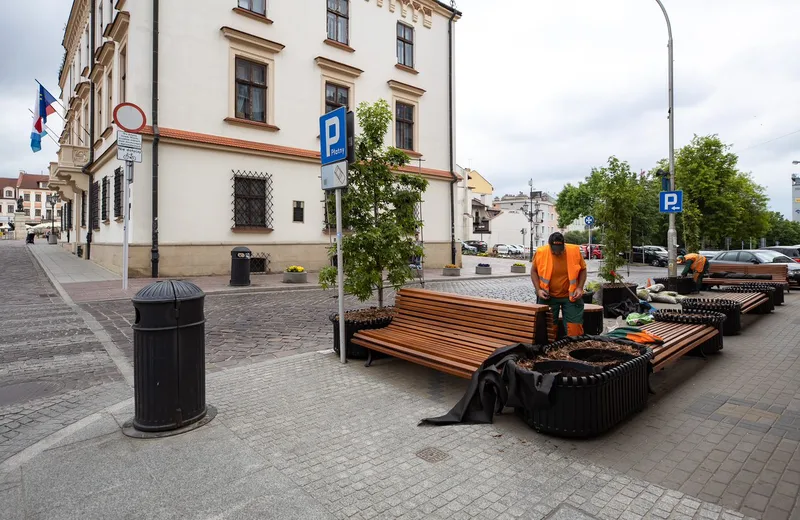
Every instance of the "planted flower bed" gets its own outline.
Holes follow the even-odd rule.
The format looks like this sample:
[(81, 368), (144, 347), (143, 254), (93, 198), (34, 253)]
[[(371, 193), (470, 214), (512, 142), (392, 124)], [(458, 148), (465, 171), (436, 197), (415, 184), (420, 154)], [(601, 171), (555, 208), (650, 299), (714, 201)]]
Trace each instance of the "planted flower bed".
[(526, 263), (516, 262), (511, 267), (511, 273), (526, 273)]
[(491, 275), (492, 273), (492, 269), (490, 264), (486, 263), (479, 263), (476, 267), (476, 274), (481, 275)]
[(741, 303), (732, 300), (722, 299), (687, 298), (681, 301), (682, 310), (692, 313), (696, 313), (699, 311), (712, 311), (721, 313), (725, 315), (725, 319), (723, 323), (723, 335), (737, 335), (741, 329)]
[(634, 342), (595, 336), (581, 336), (563, 339), (541, 349), (538, 354), (512, 362), (506, 367), (514, 373), (509, 375), (509, 393), (516, 396), (516, 412), (528, 425), (541, 432), (568, 437), (586, 437), (598, 435), (610, 429), (646, 405), (648, 394), (649, 361), (653, 351)]
[[(391, 322), (394, 315), (394, 307), (385, 307), (383, 308), (371, 307), (370, 308), (350, 311), (345, 311), (345, 333), (346, 357), (353, 359), (366, 359), (370, 353), (367, 348), (352, 344), (352, 339), (355, 334), (362, 330), (376, 329), (388, 326)], [(337, 312), (328, 317), (333, 324), (334, 350), (338, 355), (340, 351), (339, 336), (339, 316)]]

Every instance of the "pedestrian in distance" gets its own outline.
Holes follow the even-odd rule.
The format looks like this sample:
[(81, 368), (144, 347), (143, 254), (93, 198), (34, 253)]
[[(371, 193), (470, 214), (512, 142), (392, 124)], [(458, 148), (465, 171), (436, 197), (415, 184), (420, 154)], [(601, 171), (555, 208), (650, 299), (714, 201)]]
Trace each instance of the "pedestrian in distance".
[(557, 324), (562, 314), (567, 336), (583, 336), (584, 288), (587, 277), (587, 267), (579, 245), (565, 244), (563, 233), (555, 232), (548, 238), (548, 245), (537, 248), (532, 261), (531, 279), (537, 294), (537, 302), (551, 306), (554, 320)]

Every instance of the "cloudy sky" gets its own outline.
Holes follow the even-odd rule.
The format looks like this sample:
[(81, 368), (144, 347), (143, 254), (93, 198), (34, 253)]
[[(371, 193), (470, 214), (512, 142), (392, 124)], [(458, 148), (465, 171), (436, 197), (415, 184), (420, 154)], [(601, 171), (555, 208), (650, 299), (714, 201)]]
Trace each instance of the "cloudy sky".
[[(565, 182), (576, 182), (613, 154), (630, 162), (634, 169), (648, 169), (668, 154), (666, 26), (656, 0), (458, 0), (457, 6), (465, 15), (457, 25), (457, 150), (459, 164), (477, 169), (488, 177), (499, 193), (523, 191), (532, 176), (537, 187), (556, 194)], [(687, 143), (693, 135), (717, 133), (740, 154), (740, 169), (752, 172), (756, 180), (767, 187), (772, 207), (788, 216), (792, 204), (789, 195), (791, 160), (800, 160), (800, 3), (796, 0), (663, 0), (671, 17), (675, 41), (676, 147)], [(34, 155), (29, 149), (30, 113), (35, 97), (35, 77), (58, 96), (57, 73), (62, 57), (61, 39), (71, 4), (70, 0), (0, 1), (0, 65), (0, 176), (15, 176), (18, 170), (45, 171), (49, 161), (55, 160), (55, 144), (45, 138), (42, 152)], [(30, 21), (36, 20), (41, 29), (31, 33)]]

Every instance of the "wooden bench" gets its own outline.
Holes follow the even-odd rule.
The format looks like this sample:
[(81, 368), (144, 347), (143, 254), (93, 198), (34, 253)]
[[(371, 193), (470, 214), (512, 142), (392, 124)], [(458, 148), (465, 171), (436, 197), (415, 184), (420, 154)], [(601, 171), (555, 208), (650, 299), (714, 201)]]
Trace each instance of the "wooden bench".
[(664, 339), (664, 344), (657, 346), (651, 346), (654, 354), (651, 363), (654, 372), (662, 370), (689, 352), (699, 347), (703, 347), (707, 344), (717, 343), (712, 345), (718, 350), (718, 342), (722, 342), (722, 336), (719, 328), (711, 325), (702, 325), (662, 322), (654, 322), (641, 327), (641, 328)]
[(759, 309), (769, 302), (769, 297), (765, 294), (760, 292), (744, 293), (710, 292), (706, 295), (711, 299), (722, 299), (735, 301), (741, 304), (741, 314), (746, 314)]
[[(718, 263), (709, 263), (708, 275), (703, 280), (703, 284), (710, 286), (739, 285), (757, 283), (763, 283), (776, 286), (776, 290), (789, 290), (788, 268), (787, 264), (748, 264)], [(715, 278), (711, 275), (715, 273), (734, 273), (748, 275), (769, 275), (772, 279), (728, 278)]]
[(545, 344), (554, 342), (552, 313), (547, 305), (543, 305), (473, 297), (427, 290), (405, 288), (400, 290), (396, 298), (394, 319), (387, 328), (359, 331), (351, 340), (354, 344), (450, 374), (468, 379), (497, 348), (516, 343), (532, 343)]

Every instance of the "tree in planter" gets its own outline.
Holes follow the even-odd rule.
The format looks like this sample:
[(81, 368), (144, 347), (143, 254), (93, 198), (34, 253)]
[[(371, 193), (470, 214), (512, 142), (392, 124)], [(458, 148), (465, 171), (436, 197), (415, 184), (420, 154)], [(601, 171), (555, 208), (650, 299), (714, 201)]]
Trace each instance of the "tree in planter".
[[(361, 103), (356, 110), (361, 130), (355, 144), (356, 162), (349, 167), (349, 185), (342, 197), (342, 224), (349, 232), (342, 240), (344, 263), (344, 290), (362, 301), (368, 301), (377, 290), (379, 307), (384, 307), (384, 284), (387, 280), (396, 290), (415, 276), (408, 262), (423, 253), (414, 235), (422, 224), (415, 211), (429, 182), (421, 177), (394, 172), (409, 162), (409, 157), (398, 149), (384, 146), (384, 140), (393, 117), (389, 104), (383, 99), (373, 104)], [(326, 267), (321, 270), (319, 279), (323, 288), (334, 287), (337, 279), (337, 267)]]
[(620, 254), (631, 250), (630, 236), (632, 223), (635, 213), (635, 203), (641, 189), (635, 173), (631, 171), (629, 164), (612, 156), (608, 161), (608, 165), (593, 170), (593, 177), (596, 173), (600, 179), (597, 199), (594, 206), (597, 218), (605, 224), (604, 251), (604, 261), (599, 271), (600, 278), (612, 283), (622, 279), (616, 272), (626, 261)]

